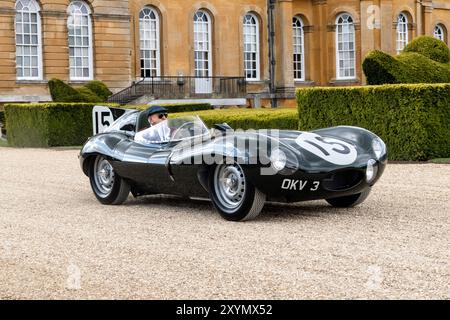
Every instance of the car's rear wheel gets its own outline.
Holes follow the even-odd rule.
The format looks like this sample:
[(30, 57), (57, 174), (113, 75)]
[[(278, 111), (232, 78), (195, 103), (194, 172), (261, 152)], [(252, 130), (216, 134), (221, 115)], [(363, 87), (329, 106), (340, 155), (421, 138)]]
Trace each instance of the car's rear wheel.
[(93, 191), (96, 197), (102, 204), (109, 205), (121, 205), (127, 198), (130, 191), (130, 185), (113, 171), (114, 170), (110, 162), (104, 156), (97, 156), (91, 163), (89, 170), (90, 183)]
[(341, 197), (329, 199), (325, 200), (331, 205), (335, 207), (345, 208), (357, 206), (365, 201), (369, 195), (371, 191), (371, 188), (368, 188), (361, 193), (360, 193), (348, 196)]
[(260, 213), (265, 203), (266, 195), (253, 186), (246, 178), (245, 173), (240, 165), (236, 164), (223, 164), (212, 168), (209, 180), (209, 188), (212, 201), (215, 207), (223, 218), (230, 221), (244, 221), (256, 218)]

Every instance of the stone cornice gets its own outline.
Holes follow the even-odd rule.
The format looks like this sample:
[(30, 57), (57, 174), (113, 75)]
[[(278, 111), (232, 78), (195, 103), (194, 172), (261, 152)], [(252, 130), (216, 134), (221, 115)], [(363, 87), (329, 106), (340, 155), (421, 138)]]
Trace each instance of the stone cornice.
[(15, 15), (15, 9), (5, 8), (0, 8), (0, 14), (5, 15)]
[[(417, 24), (415, 23), (408, 23), (408, 30), (416, 30), (417, 26)], [(397, 22), (393, 22), (393, 29), (397, 29)]]
[(67, 17), (67, 12), (65, 11), (46, 10), (42, 10), (41, 13), (42, 16), (45, 17)]
[[(92, 15), (94, 19), (101, 20), (113, 20), (130, 21), (131, 19), (131, 15), (127, 14), (111, 14), (95, 13)], [(41, 10), (40, 13), (42, 17), (59, 17), (63, 18), (67, 17), (67, 12), (65, 11), (49, 10)], [(0, 8), (0, 14), (5, 15), (9, 15), (14, 16), (15, 14), (15, 9), (7, 8)]]
[(314, 26), (310, 25), (311, 26), (304, 26), (303, 29), (304, 33), (310, 33), (314, 32)]
[[(327, 31), (330, 32), (335, 32), (336, 30), (336, 25), (334, 24), (328, 24), (327, 27)], [(360, 30), (361, 26), (360, 23), (354, 23), (353, 26), (354, 24), (355, 31), (356, 31)]]
[(433, 8), (438, 9), (450, 10), (450, 3), (446, 3), (442, 1), (444, 0), (439, 0), (441, 1), (434, 1), (432, 5), (433, 5)]
[(113, 20), (130, 21), (131, 19), (131, 15), (127, 14), (110, 14), (97, 13), (93, 14), (94, 19), (105, 20)]
[(312, 4), (315, 5), (323, 5), (327, 4), (327, 0), (312, 0)]

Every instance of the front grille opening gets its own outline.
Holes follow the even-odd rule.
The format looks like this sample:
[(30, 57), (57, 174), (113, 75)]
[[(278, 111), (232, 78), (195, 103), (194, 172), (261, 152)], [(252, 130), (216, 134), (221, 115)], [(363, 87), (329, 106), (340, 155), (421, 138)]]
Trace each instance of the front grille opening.
[(364, 177), (364, 173), (362, 171), (354, 170), (350, 170), (346, 171), (343, 171), (332, 174), (330, 178), (323, 180), (323, 186), (326, 190), (333, 191), (343, 191), (352, 188), (356, 186), (362, 181)]

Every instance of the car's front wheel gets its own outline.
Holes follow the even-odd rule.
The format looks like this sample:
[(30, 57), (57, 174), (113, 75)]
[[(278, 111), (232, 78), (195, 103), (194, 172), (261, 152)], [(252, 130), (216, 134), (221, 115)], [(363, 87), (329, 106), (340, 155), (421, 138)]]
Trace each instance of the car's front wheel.
[(230, 221), (244, 221), (256, 218), (260, 213), (265, 203), (266, 195), (253, 186), (246, 178), (245, 174), (242, 168), (238, 163), (233, 164), (223, 164), (212, 168), (209, 181), (210, 196), (215, 207), (223, 218)]
[(116, 175), (110, 162), (104, 156), (97, 156), (91, 163), (89, 170), (89, 175), (91, 187), (96, 197), (102, 204), (109, 205), (121, 205), (127, 198), (130, 191), (130, 185), (124, 180), (120, 176)]
[(348, 196), (341, 197), (329, 199), (325, 200), (331, 205), (335, 207), (346, 208), (353, 207), (358, 205), (365, 201), (369, 195), (371, 191), (371, 188), (368, 188), (361, 193)]

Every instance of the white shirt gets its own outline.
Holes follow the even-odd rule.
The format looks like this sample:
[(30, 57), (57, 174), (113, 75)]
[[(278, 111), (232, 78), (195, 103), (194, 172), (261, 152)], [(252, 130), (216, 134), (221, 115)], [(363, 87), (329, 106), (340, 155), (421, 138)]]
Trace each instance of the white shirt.
[(170, 139), (170, 129), (168, 126), (168, 122), (169, 121), (165, 120), (149, 128), (139, 132), (135, 135), (135, 141), (143, 143), (156, 143), (160, 142), (169, 141)]

